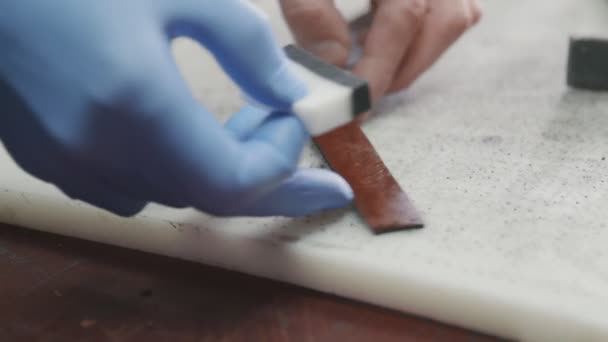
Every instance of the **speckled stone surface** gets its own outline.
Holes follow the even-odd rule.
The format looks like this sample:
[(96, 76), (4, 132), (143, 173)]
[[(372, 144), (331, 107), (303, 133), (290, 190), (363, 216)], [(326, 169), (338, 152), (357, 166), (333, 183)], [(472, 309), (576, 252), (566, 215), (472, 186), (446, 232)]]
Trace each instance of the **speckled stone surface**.
[[(602, 0), (504, 1), (486, 0), (484, 20), (462, 40), (409, 91), (387, 99), (364, 128), (375, 147), (423, 215), (427, 229), (373, 236), (353, 212), (346, 210), (295, 220), (281, 218), (220, 220), (189, 211), (178, 211), (152, 206), (135, 220), (122, 220), (76, 203), (68, 203), (54, 190), (17, 172), (5, 156), (0, 155), (0, 217), (2, 221), (208, 263), (290, 282), (507, 337), (527, 341), (608, 341), (608, 93), (569, 90), (565, 84), (568, 39), (571, 34), (608, 32), (608, 3)], [(217, 71), (217, 67), (190, 42), (180, 41), (176, 45), (177, 58), (197, 97), (223, 120), (239, 106), (238, 90)], [(323, 161), (312, 147), (305, 151), (302, 165), (321, 166)], [(277, 9), (272, 0), (257, 1), (277, 19)], [(290, 39), (279, 19), (274, 23), (284, 42)]]

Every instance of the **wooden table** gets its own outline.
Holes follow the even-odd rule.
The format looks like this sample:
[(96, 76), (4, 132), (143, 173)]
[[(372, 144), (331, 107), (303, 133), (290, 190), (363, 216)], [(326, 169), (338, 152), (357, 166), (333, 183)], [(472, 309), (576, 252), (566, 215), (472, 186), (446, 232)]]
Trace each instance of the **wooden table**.
[(284, 284), (192, 263), (104, 245), (22, 229), (0, 224), (0, 341), (17, 341), (61, 342), (70, 341), (271, 341), (446, 341), (490, 342), (496, 339), (430, 321)]

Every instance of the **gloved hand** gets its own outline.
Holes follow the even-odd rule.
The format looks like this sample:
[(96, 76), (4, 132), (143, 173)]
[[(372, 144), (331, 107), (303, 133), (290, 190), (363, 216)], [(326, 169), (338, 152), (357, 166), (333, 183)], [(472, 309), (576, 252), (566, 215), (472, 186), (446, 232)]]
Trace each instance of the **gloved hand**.
[[(151, 201), (175, 207), (193, 207), (215, 215), (278, 215), (295, 216), (348, 205), (353, 194), (343, 179), (327, 170), (296, 168), (302, 148), (309, 137), (300, 121), (288, 112), (291, 103), (305, 94), (306, 89), (288, 70), (285, 59), (266, 23), (245, 0), (108, 0), (100, 1), (52, 0), (0, 1), (0, 138), (18, 164), (31, 174), (56, 185), (68, 195), (122, 215), (133, 215)], [(190, 36), (208, 48), (231, 77), (251, 96), (263, 103), (279, 110), (271, 114), (249, 107), (236, 114), (225, 127), (193, 99), (172, 58), (169, 40), (180, 35)]]

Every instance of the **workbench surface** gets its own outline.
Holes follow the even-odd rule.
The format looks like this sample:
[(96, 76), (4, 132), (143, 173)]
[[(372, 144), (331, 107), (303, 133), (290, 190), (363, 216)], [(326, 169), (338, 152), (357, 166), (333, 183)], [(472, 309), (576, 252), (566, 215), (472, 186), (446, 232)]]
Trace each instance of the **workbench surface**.
[(243, 341), (415, 341), (420, 342), (443, 341), (491, 342), (495, 339), (430, 321), (284, 284), (187, 262), (70, 238), (0, 225), (0, 340), (9, 342), (16, 341), (62, 342), (69, 341)]

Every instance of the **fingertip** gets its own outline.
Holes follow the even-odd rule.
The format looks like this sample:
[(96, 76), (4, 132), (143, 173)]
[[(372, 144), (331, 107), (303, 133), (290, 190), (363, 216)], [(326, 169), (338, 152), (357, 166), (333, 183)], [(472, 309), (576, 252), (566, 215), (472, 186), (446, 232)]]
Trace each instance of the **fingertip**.
[[(291, 109), (292, 104), (307, 95), (308, 91), (306, 83), (300, 78), (294, 70), (291, 62), (282, 50), (277, 53), (280, 55), (281, 63), (276, 65), (273, 70), (265, 74), (260, 74), (258, 79), (243, 82), (245, 91), (248, 91), (255, 99), (263, 104), (279, 110), (287, 110)], [(269, 69), (274, 67), (270, 64)]]
[(354, 199), (354, 193), (352, 189), (345, 179), (335, 172), (323, 169), (311, 168), (306, 169), (301, 169), (296, 172), (289, 181), (296, 183), (308, 183), (315, 184), (316, 187), (334, 195), (337, 200), (349, 202)]
[(438, 60), (443, 53), (468, 29), (480, 20), (482, 13), (481, 8), (477, 0), (463, 0), (459, 1), (447, 1), (439, 5), (431, 12), (430, 12), (417, 39), (412, 46), (410, 52), (403, 61), (400, 67), (400, 71), (393, 80), (389, 92), (395, 92), (407, 88)]
[(273, 191), (246, 208), (241, 209), (240, 214), (258, 216), (278, 216), (295, 217), (313, 214), (324, 210), (339, 209), (349, 206), (352, 202), (354, 196), (350, 187), (343, 178), (331, 171), (320, 169), (298, 169), (291, 177), (287, 179)]
[(140, 213), (144, 209), (146, 205), (145, 203), (128, 203), (130, 204), (118, 206), (114, 205), (112, 207), (108, 207), (108, 210), (114, 214), (122, 217), (129, 218), (133, 217)]
[(296, 216), (307, 215), (326, 210), (339, 209), (351, 205), (354, 198), (354, 194), (352, 189), (348, 183), (340, 176), (334, 172), (322, 169), (301, 169), (285, 182), (284, 187), (285, 191), (289, 191), (303, 197), (300, 201), (298, 199), (296, 203), (302, 203), (306, 201), (307, 205), (300, 207)]
[(478, 0), (469, 0), (471, 16), (472, 20), (471, 25), (472, 26), (478, 23), (481, 19), (483, 15), (483, 11), (481, 6)]
[(411, 68), (413, 69), (408, 69), (393, 82), (390, 86), (387, 92), (389, 94), (398, 92), (402, 90), (406, 89), (412, 85), (412, 84), (423, 71), (423, 70), (419, 69), (415, 69)]
[(355, 73), (369, 80), (372, 100), (374, 103), (389, 91), (395, 75), (399, 70), (400, 65), (415, 43), (419, 32), (424, 22), (429, 7), (426, 0), (412, 0), (408, 1), (389, 1), (376, 4), (370, 29), (365, 38), (364, 51), (363, 56), (354, 69)]
[[(282, 49), (278, 47), (272, 39), (268, 38), (264, 42), (260, 41), (259, 46), (249, 50), (248, 57), (240, 57), (240, 61), (228, 56), (218, 58), (228, 73), (238, 84), (244, 93), (260, 105), (278, 110), (290, 110), (293, 104), (308, 94), (307, 85), (295, 71), (290, 60)], [(242, 51), (236, 52), (242, 54)]]
[(384, 95), (388, 89), (392, 80), (392, 73), (380, 72), (383, 68), (380, 64), (384, 63), (368, 56), (369, 57), (363, 57), (356, 65), (354, 69), (355, 74), (367, 80), (369, 85), (372, 103), (376, 103)]

